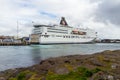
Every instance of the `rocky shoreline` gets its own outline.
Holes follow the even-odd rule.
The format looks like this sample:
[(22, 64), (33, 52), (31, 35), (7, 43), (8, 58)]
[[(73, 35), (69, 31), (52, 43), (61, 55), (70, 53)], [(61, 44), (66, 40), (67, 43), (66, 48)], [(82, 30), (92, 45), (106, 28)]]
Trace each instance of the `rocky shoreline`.
[(32, 67), (22, 68), (11, 69), (4, 71), (0, 72), (0, 80), (120, 80), (120, 50), (116, 50), (112, 51), (110, 50), (106, 50), (108, 51), (105, 51), (89, 55), (73, 55), (58, 57), (54, 58), (50, 58), (42, 61), (38, 64), (31, 66)]

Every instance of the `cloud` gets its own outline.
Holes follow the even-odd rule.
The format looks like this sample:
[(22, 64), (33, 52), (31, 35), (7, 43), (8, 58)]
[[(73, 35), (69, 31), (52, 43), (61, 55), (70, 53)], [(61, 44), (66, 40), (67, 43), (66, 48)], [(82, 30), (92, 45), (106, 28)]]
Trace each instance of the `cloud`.
[[(66, 19), (69, 25), (74, 26), (81, 25), (85, 25), (82, 27), (86, 28), (86, 26), (89, 28), (95, 29), (99, 34), (99, 37), (103, 38), (120, 38), (120, 36), (118, 35), (120, 31), (119, 30), (120, 20), (119, 13), (120, 15), (119, 8), (120, 7), (119, 5), (120, 1), (118, 0), (114, 1), (114, 0), (75, 0), (63, 0), (65, 1), (59, 0), (11, 0), (1, 0), (0, 3), (0, 31), (1, 29), (0, 35), (16, 35), (16, 31), (17, 21), (19, 22), (19, 35), (22, 36), (28, 36), (31, 32), (33, 23), (32, 23), (33, 21), (35, 25), (36, 23), (45, 24), (59, 24), (59, 21), (62, 16), (66, 17)], [(114, 30), (114, 34), (109, 33), (113, 30)], [(118, 36), (115, 36), (116, 35)]]
[(89, 27), (89, 28), (93, 29), (97, 32), (98, 38), (102, 38), (111, 39), (120, 39), (120, 30), (119, 25), (116, 25), (109, 22), (108, 21), (106, 25), (106, 23), (96, 21), (94, 17), (88, 20), (88, 21), (84, 23), (84, 25)]
[(107, 21), (109, 21), (114, 24), (119, 25), (120, 25), (120, 0), (114, 0), (116, 1), (112, 0), (104, 0), (99, 6), (99, 7), (96, 12), (96, 20), (101, 21), (105, 23), (107, 23)]
[(46, 12), (39, 12), (43, 15), (44, 15), (54, 18), (58, 17), (57, 16), (53, 14)]

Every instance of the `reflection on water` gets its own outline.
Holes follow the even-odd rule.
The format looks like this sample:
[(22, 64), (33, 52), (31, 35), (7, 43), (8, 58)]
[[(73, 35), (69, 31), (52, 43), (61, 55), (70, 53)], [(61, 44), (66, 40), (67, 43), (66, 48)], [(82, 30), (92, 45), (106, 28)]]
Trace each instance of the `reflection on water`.
[(38, 45), (22, 46), (0, 46), (0, 71), (3, 70), (11, 68), (23, 67), (30, 66), (34, 64), (39, 63), (42, 59), (46, 59), (46, 58), (62, 56), (68, 55), (81, 54), (89, 54), (98, 52), (106, 50), (111, 50), (120, 49), (120, 44), (115, 44), (109, 43), (111, 44), (68, 44), (52, 45)]
[(41, 50), (39, 46), (31, 46), (32, 48), (30, 52), (31, 52), (31, 56), (33, 61), (35, 62), (33, 63), (39, 63), (37, 62), (41, 60)]

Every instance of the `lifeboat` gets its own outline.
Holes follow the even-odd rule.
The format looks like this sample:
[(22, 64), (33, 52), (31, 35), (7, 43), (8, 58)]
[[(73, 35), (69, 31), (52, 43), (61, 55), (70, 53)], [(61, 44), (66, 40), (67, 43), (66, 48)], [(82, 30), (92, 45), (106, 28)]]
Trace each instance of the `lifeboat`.
[(81, 35), (86, 35), (86, 32), (80, 32), (79, 30), (78, 34)]
[(78, 34), (80, 32), (77, 30), (73, 30), (72, 33), (74, 34)]

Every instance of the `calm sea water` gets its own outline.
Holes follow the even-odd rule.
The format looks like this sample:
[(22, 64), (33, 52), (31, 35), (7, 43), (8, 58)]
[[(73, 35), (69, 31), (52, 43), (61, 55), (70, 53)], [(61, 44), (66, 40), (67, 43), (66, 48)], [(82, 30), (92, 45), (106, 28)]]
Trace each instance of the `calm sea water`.
[(95, 44), (68, 44), (46, 45), (38, 45), (22, 46), (0, 46), (0, 71), (8, 69), (13, 68), (25, 67), (30, 66), (34, 64), (38, 63), (42, 60), (47, 58), (54, 57), (69, 55), (80, 54), (90, 54), (103, 51), (106, 50), (116, 50), (120, 49), (120, 43), (110, 43), (108, 44), (99, 43)]

